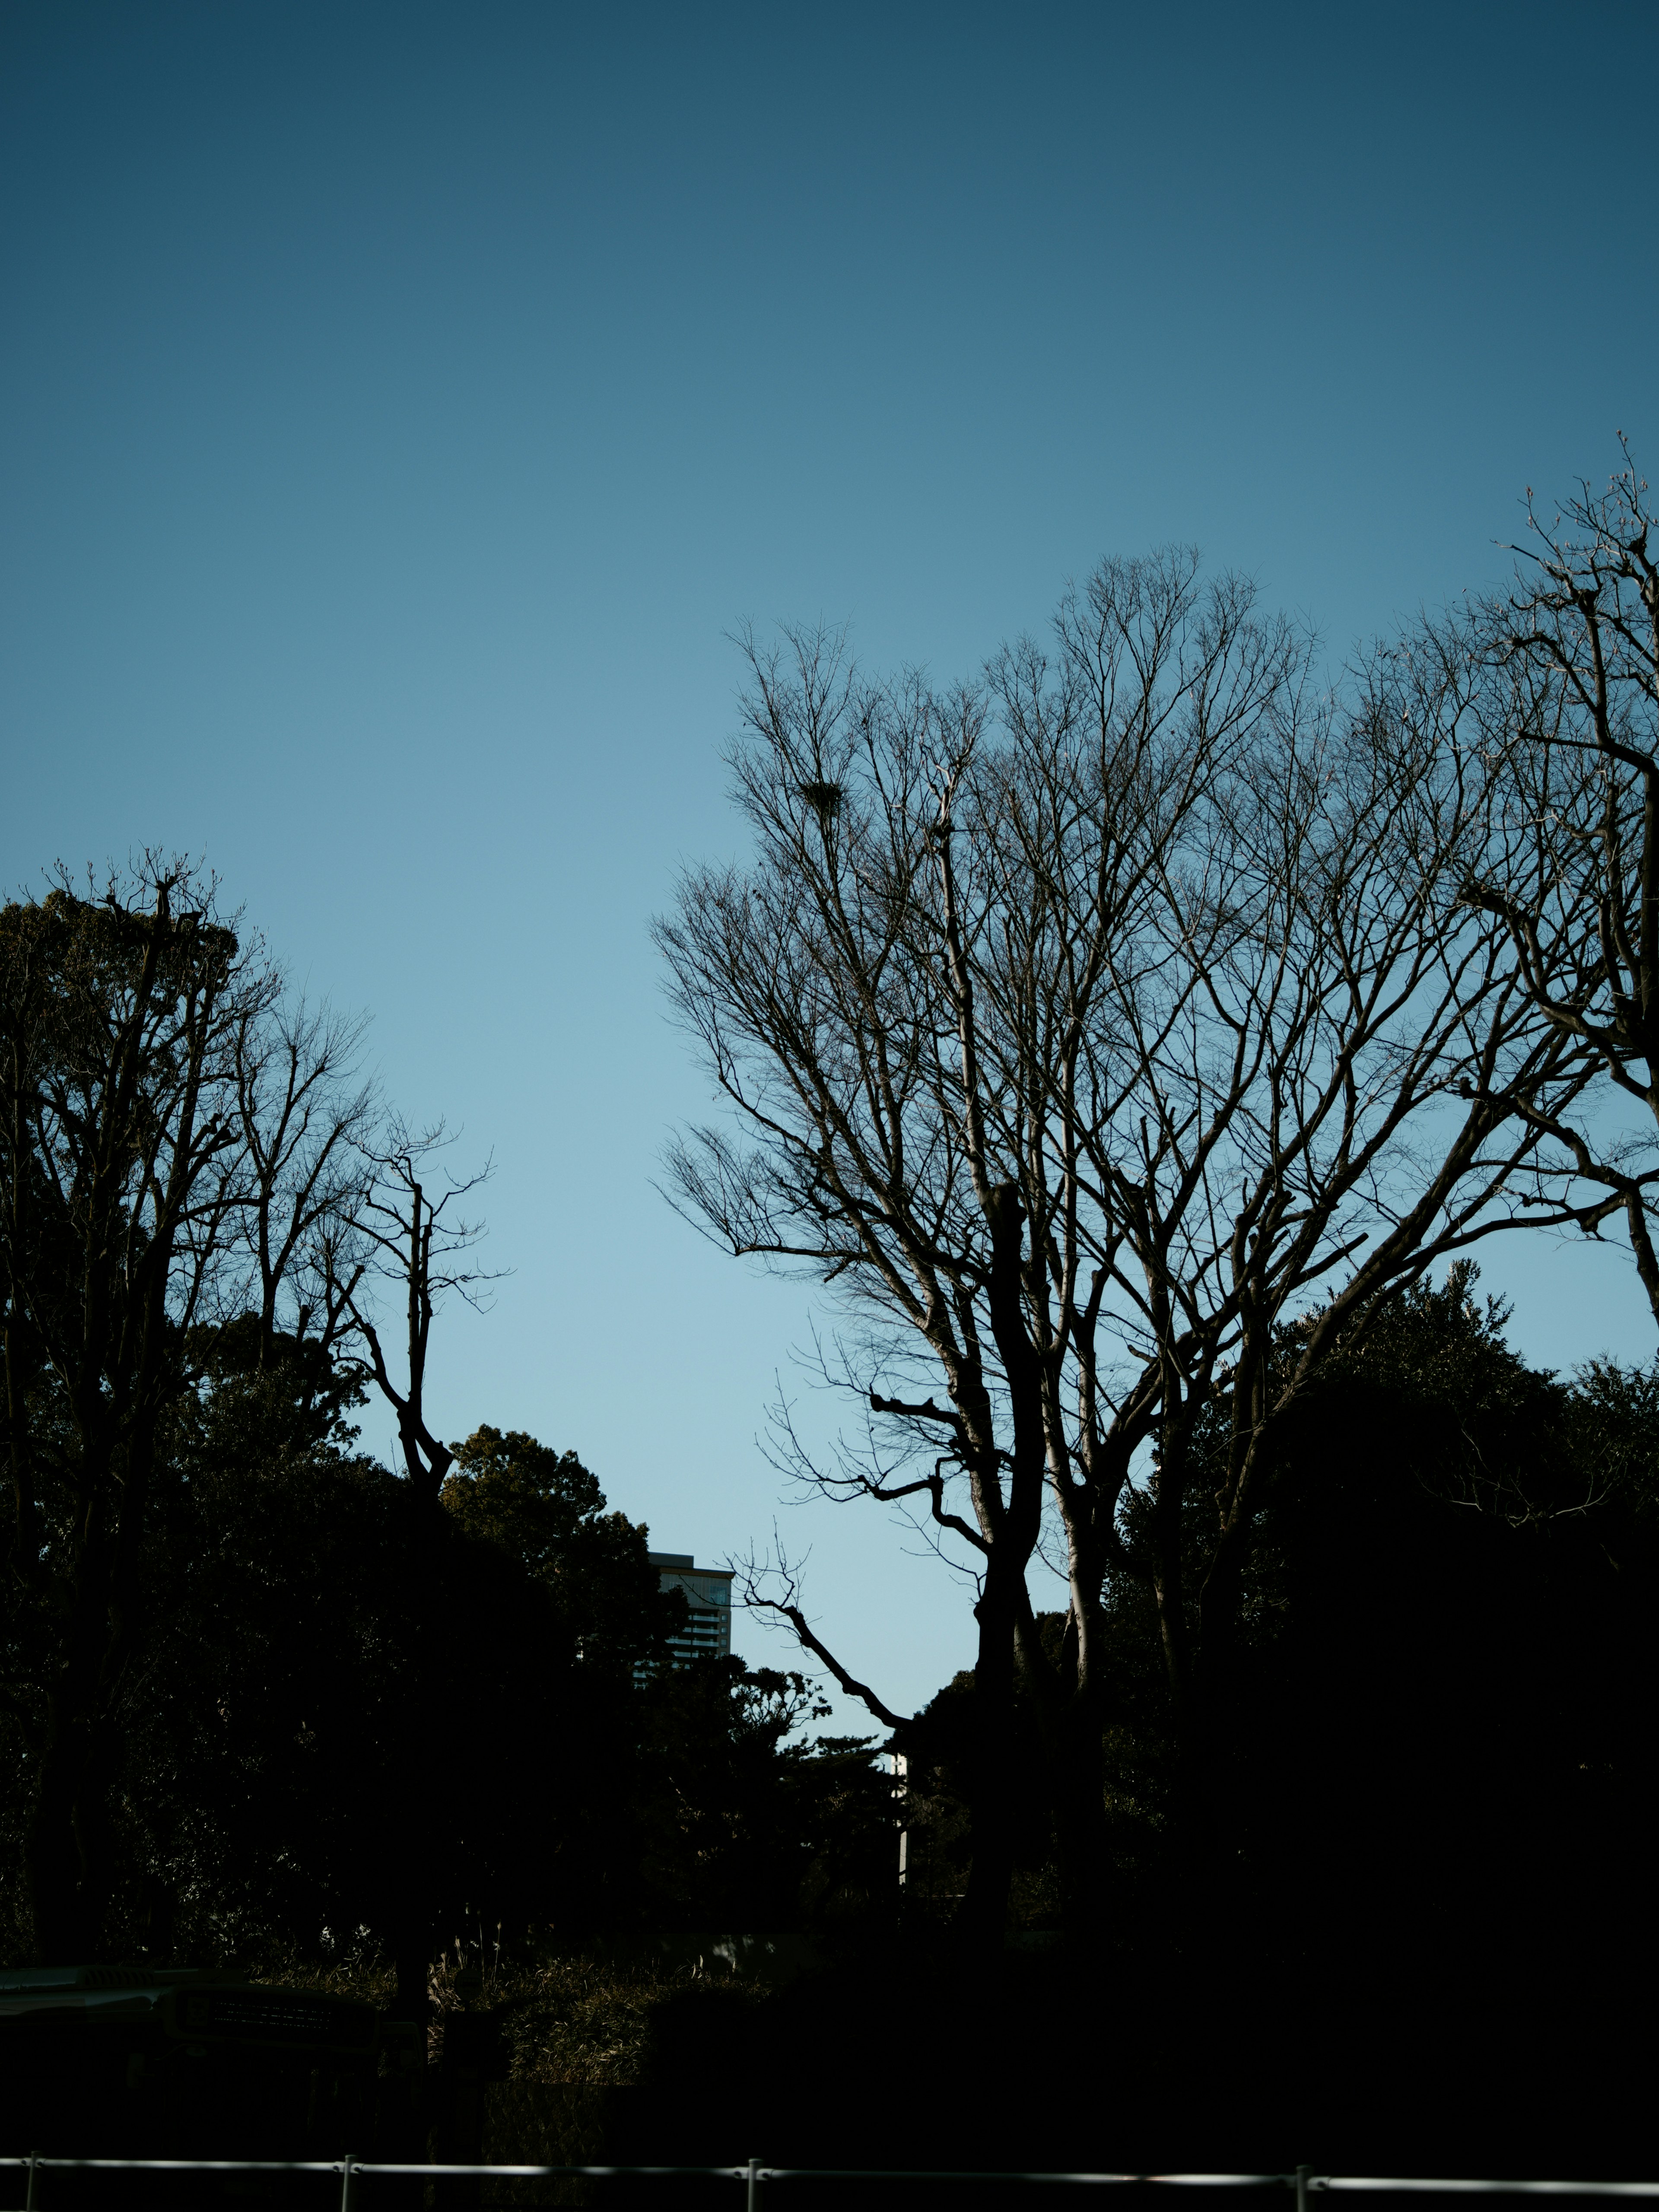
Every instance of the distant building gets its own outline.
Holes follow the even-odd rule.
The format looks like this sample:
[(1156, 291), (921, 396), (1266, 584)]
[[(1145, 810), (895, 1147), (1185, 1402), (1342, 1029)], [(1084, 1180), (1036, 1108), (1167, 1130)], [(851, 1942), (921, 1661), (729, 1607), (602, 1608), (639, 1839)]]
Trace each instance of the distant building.
[(648, 1562), (659, 1571), (660, 1587), (665, 1590), (679, 1589), (685, 1598), (689, 1615), (684, 1631), (669, 1639), (677, 1664), (703, 1656), (729, 1656), (731, 1650), (731, 1571), (696, 1567), (692, 1555), (648, 1552)]

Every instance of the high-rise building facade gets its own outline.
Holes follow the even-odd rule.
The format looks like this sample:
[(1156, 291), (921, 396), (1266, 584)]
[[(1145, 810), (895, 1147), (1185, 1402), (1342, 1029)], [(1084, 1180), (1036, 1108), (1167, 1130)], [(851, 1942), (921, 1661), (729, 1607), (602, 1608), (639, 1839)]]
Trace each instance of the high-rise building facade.
[(669, 1640), (677, 1664), (703, 1656), (726, 1656), (731, 1652), (731, 1571), (696, 1566), (693, 1555), (653, 1552), (647, 1553), (650, 1564), (658, 1570), (662, 1589), (679, 1589), (686, 1601), (688, 1616), (684, 1630)]

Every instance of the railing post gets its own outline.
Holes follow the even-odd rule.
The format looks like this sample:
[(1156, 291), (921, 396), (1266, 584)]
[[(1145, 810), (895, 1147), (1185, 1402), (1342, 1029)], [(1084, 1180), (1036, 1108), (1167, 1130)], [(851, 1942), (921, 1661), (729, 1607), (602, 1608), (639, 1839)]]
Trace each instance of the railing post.
[(757, 2157), (750, 2155), (747, 2168), (746, 2212), (759, 2212), (760, 2192), (759, 2162)]
[(35, 2197), (37, 2154), (30, 2154), (27, 2163), (27, 2179), (26, 2197), (26, 2212), (35, 2212)]
[(1296, 2212), (1309, 2212), (1308, 2200), (1309, 2186), (1311, 2168), (1305, 2165), (1298, 2165), (1296, 2170), (1295, 2182), (1296, 2197)]
[(340, 2204), (340, 2212), (352, 2212), (352, 2185), (355, 2158), (349, 2154), (343, 2158), (342, 2168), (343, 2181)]

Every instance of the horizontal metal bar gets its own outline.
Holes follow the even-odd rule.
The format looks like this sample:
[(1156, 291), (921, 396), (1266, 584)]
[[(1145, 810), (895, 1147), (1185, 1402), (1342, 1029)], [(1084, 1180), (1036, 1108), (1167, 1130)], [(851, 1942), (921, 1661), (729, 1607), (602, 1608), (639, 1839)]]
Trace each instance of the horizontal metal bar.
[[(307, 2172), (340, 2175), (343, 2171), (343, 2160), (314, 2161), (257, 2160), (222, 2160), (72, 2158), (40, 2155), (33, 2158), (0, 2158), (0, 2165), (21, 2167), (131, 2170), (242, 2172)], [(362, 2171), (353, 2160), (353, 2172)]]
[[(532, 2178), (643, 2176), (698, 2176), (746, 2179), (748, 2166), (687, 2165), (644, 2166), (580, 2166), (367, 2162), (351, 2160), (351, 2175)], [(109, 2170), (307, 2172), (340, 2176), (345, 2172), (345, 2160), (198, 2160), (157, 2158), (73, 2158), (42, 2155), (33, 2158), (0, 2157), (0, 2167)]]
[(1148, 2175), (1060, 2171), (875, 2169), (819, 2169), (757, 2167), (757, 2180), (817, 2179), (877, 2180), (899, 2179), (938, 2182), (991, 2181), (1109, 2185), (1145, 2183), (1209, 2184), (1218, 2186), (1257, 2184), (1283, 2185), (1295, 2177), (1248, 2175)]
[(1460, 2193), (1474, 2192), (1639, 2197), (1659, 2197), (1659, 2182), (1645, 2181), (1617, 2182), (1548, 2179), (1533, 2180), (1498, 2180), (1451, 2178), (1330, 2177), (1311, 2181), (1310, 2185), (1327, 2189)]
[[(813, 2179), (922, 2180), (945, 2182), (996, 2180), (1094, 2185), (1273, 2185), (1292, 2184), (1294, 2176), (1243, 2174), (1182, 2174), (1157, 2175), (1057, 2171), (875, 2169), (756, 2167), (757, 2180)], [(361, 2161), (353, 2159), (350, 2171), (355, 2175), (535, 2178), (691, 2175), (747, 2179), (749, 2166), (487, 2164)], [(345, 2161), (40, 2157), (32, 2162), (38, 2167), (123, 2170), (343, 2173)], [(30, 2159), (0, 2157), (0, 2166), (28, 2167)]]
[[(992, 2181), (1087, 2185), (1154, 2185), (1204, 2187), (1294, 2186), (1294, 2173), (1121, 2173), (1055, 2171), (877, 2169), (830, 2169), (757, 2166), (754, 2178), (764, 2182), (795, 2179), (949, 2182)], [(523, 2179), (693, 2177), (746, 2180), (749, 2166), (483, 2164), (357, 2161), (349, 2160), (352, 2175)], [(1549, 2194), (1561, 2196), (1659, 2197), (1659, 2182), (1310, 2175), (1304, 2179), (1308, 2189), (1434, 2193)], [(40, 2154), (33, 2157), (0, 2155), (0, 2167), (133, 2171), (344, 2173), (347, 2160), (62, 2157)]]
[(429, 2163), (373, 2163), (352, 2161), (352, 2175), (451, 2176), (529, 2178), (652, 2176), (696, 2176), (747, 2179), (748, 2166), (674, 2165), (655, 2166), (622, 2166), (477, 2165)]
[[(353, 2161), (352, 2176), (522, 2178), (697, 2176), (747, 2180), (749, 2166), (501, 2164)], [(989, 2180), (1098, 2184), (1123, 2184), (1148, 2181), (1283, 2182), (1283, 2176), (1152, 2176), (1087, 2172), (893, 2169), (812, 2169), (757, 2166), (757, 2180), (811, 2179), (967, 2181)], [(32, 2161), (38, 2168), (227, 2172), (282, 2172), (343, 2174), (344, 2160), (329, 2161), (87, 2158), (40, 2156)], [(0, 2158), (0, 2166), (28, 2167), (29, 2159)]]

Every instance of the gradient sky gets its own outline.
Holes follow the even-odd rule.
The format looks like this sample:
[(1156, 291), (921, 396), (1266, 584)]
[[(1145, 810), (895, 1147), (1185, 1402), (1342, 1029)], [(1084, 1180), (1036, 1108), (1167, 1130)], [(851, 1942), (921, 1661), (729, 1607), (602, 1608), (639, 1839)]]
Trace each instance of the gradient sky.
[[(458, 1160), (495, 1153), (489, 1256), (513, 1272), (487, 1317), (447, 1316), (435, 1350), (437, 1426), (455, 1436), (487, 1419), (577, 1449), (658, 1545), (714, 1560), (780, 1526), (811, 1559), (811, 1605), (850, 1665), (908, 1707), (971, 1656), (964, 1597), (872, 1509), (790, 1504), (755, 1443), (768, 1397), (808, 1329), (811, 1300), (702, 1246), (650, 1188), (665, 1131), (706, 1096), (663, 1012), (646, 927), (684, 859), (739, 849), (719, 754), (733, 726), (736, 623), (848, 618), (863, 659), (964, 673), (1102, 555), (1191, 539), (1318, 624), (1332, 650), (1502, 571), (1522, 489), (1607, 476), (1622, 428), (1651, 471), (1659, 452), (1651, 171), (1659, 11), (1641, 4), (928, 8), (567, 8), (480, 0), (0, 9), (0, 876), (9, 888), (154, 842), (203, 854), (311, 990), (374, 1013), (373, 1058), (407, 1110), (465, 1126)], [(1653, 1331), (1620, 1257), (1539, 1242), (1487, 1254), (1528, 1355), (1559, 1367), (1604, 1349), (1646, 1358)], [(739, 1623), (742, 1649), (781, 1662), (778, 1640)]]

